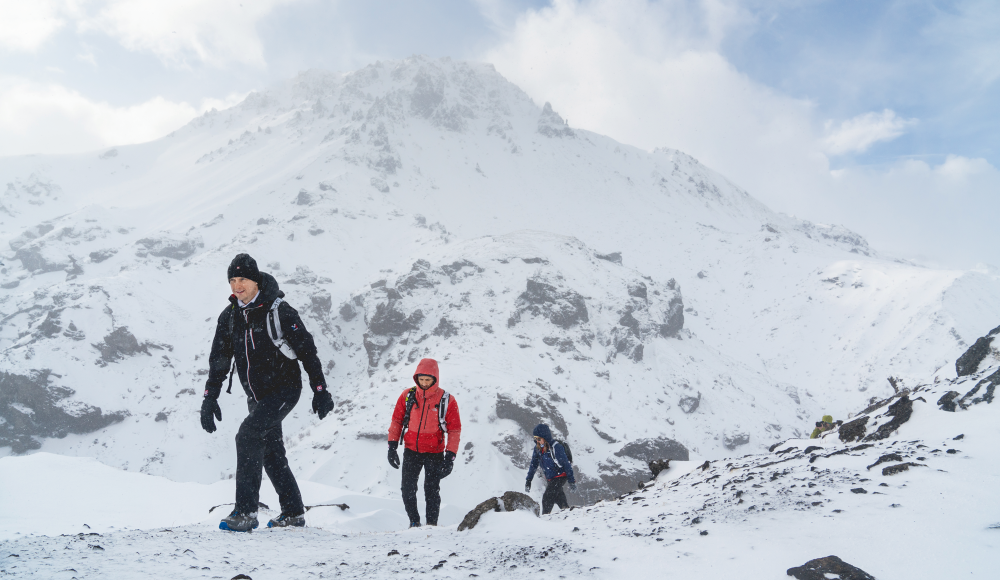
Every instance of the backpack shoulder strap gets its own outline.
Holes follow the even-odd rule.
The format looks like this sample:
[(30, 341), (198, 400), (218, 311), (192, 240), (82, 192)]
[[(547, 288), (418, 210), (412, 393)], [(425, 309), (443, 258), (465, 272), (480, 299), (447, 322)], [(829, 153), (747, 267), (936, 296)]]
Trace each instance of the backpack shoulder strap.
[(551, 458), (556, 465), (561, 469), (565, 471), (565, 467), (559, 462), (555, 455), (554, 450), (556, 445), (562, 445), (562, 442), (559, 440), (553, 440), (552, 444), (549, 447), (548, 453), (549, 453)]
[(440, 429), (444, 433), (448, 432), (446, 421), (446, 415), (448, 406), (450, 402), (450, 395), (446, 392), (444, 392), (438, 406), (438, 420)]
[(405, 405), (405, 411), (402, 423), (402, 428), (400, 436), (400, 440), (402, 440), (403, 436), (408, 429), (409, 421), (412, 409), (416, 402), (416, 387), (411, 387), (407, 394)]
[(272, 342), (286, 358), (292, 359), (296, 359), (297, 355), (284, 337), (278, 313), (278, 308), (283, 301), (279, 296), (272, 303), (267, 315), (267, 322), (265, 328)]

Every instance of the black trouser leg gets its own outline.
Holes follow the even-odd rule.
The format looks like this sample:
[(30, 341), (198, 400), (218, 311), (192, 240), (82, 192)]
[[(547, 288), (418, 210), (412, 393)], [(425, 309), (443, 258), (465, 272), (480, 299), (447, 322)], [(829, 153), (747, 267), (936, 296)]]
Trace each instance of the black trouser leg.
[(417, 492), (419, 474), (422, 467), (422, 463), (419, 458), (419, 454), (407, 448), (404, 450), (402, 464), (402, 479), (401, 488), (404, 505), (411, 524), (420, 522), (420, 517), (418, 509), (416, 496)]
[(557, 505), (562, 509), (568, 509), (568, 504), (563, 487), (566, 481), (566, 477), (559, 477), (548, 480), (545, 492), (543, 493), (542, 502), (543, 514), (550, 514), (554, 504)]
[(424, 486), (427, 515), (426, 522), (431, 525), (437, 525), (440, 508), (440, 469), (443, 455), (439, 453), (418, 453), (408, 449), (404, 449), (402, 465), (402, 480), (401, 489), (405, 508), (411, 523), (420, 523), (420, 517), (417, 505), (418, 480), (422, 468), (424, 472)]
[(430, 525), (437, 525), (439, 516), (441, 500), (440, 493), (440, 485), (441, 477), (440, 473), (443, 462), (442, 454), (438, 453), (431, 453), (427, 454), (420, 454), (428, 456), (424, 459), (424, 487), (426, 507), (426, 523)]
[(242, 513), (252, 513), (257, 511), (263, 469), (267, 469), (268, 475), (279, 495), (282, 511), (286, 513), (299, 514), (304, 511), (299, 490), (286, 459), (282, 436), (281, 422), (293, 409), (300, 395), (300, 389), (273, 395), (259, 402), (248, 399), (249, 414), (243, 422), (236, 436), (237, 456), (236, 491), (236, 508)]

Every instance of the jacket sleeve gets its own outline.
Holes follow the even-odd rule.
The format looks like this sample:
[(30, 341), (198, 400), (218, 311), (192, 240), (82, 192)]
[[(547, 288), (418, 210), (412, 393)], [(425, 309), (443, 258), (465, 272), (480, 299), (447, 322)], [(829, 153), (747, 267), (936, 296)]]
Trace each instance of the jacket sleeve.
[(820, 431), (819, 428), (815, 428), (810, 436), (810, 439), (816, 439), (819, 435)]
[(296, 310), (286, 302), (282, 302), (278, 308), (278, 316), (283, 335), (296, 354), (297, 358), (302, 364), (309, 378), (309, 384), (314, 393), (320, 385), (328, 390), (321, 363), (318, 357), (316, 347), (312, 336), (306, 329)]
[(461, 424), (459, 411), (456, 399), (452, 396), (449, 396), (449, 402), (445, 417), (445, 421), (447, 428), (447, 441), (446, 450), (458, 454), (461, 431)]
[(209, 358), (209, 373), (205, 388), (204, 396), (217, 400), (220, 395), (223, 383), (230, 369), (233, 355), (232, 337), (229, 331), (230, 318), (233, 314), (233, 308), (231, 304), (219, 316)]
[(575, 484), (575, 479), (571, 463), (566, 455), (564, 447), (560, 442), (553, 445), (553, 451), (559, 467), (563, 468), (568, 477), (568, 481)]
[(388, 441), (398, 441), (402, 433), (403, 426), (402, 422), (405, 414), (405, 406), (406, 396), (408, 391), (404, 391), (398, 399), (393, 412), (388, 433)]
[(533, 478), (536, 471), (539, 465), (540, 455), (538, 451), (537, 446), (533, 446), (533, 453), (532, 458), (526, 480), (530, 482)]

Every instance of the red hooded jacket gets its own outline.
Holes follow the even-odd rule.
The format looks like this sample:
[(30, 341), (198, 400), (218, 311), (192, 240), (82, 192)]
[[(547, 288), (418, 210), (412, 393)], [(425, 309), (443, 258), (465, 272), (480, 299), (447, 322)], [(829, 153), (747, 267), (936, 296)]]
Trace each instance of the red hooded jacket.
[[(411, 410), (409, 421), (404, 437), (404, 444), (406, 448), (422, 453), (441, 453), (447, 450), (457, 454), (460, 440), (461, 425), (458, 406), (454, 396), (450, 395), (445, 417), (447, 429), (447, 446), (445, 442), (445, 433), (441, 430), (438, 420), (438, 409), (444, 390), (440, 388), (438, 365), (434, 359), (422, 359), (418, 364), (413, 380), (418, 385), (415, 391), (416, 401)], [(403, 428), (407, 396), (410, 389), (403, 391), (396, 403), (388, 435), (388, 441), (398, 441)], [(433, 385), (425, 390), (419, 387), (417, 380), (418, 375), (428, 375), (434, 377), (435, 381)]]

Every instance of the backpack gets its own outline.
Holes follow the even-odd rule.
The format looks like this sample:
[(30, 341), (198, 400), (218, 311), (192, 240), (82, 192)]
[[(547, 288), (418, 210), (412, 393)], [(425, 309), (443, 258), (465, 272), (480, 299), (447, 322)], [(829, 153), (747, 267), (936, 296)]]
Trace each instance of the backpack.
[[(416, 387), (411, 387), (407, 393), (405, 412), (402, 423), (403, 427), (400, 436), (401, 442), (408, 428), (411, 411), (416, 402)], [(450, 397), (448, 393), (444, 391), (438, 405), (438, 421), (439, 427), (443, 433), (447, 433), (447, 427), (445, 418)]]
[[(297, 359), (297, 355), (284, 337), (277, 311), (281, 303), (284, 302), (282, 298), (278, 297), (273, 302), (267, 314), (267, 320), (265, 325), (265, 329), (273, 344), (284, 357), (293, 360)], [(229, 332), (231, 338), (234, 330), (234, 318), (236, 314), (236, 308), (234, 304), (231, 308), (229, 320)], [(230, 372), (227, 394), (231, 392), (233, 376), (235, 369), (235, 359)]]
[(571, 466), (573, 462), (573, 458), (571, 450), (569, 446), (566, 442), (559, 440), (553, 440), (552, 445), (549, 446), (549, 453), (551, 458), (555, 464), (566, 472), (566, 468), (558, 462), (554, 453), (554, 448), (557, 443), (562, 446)]

